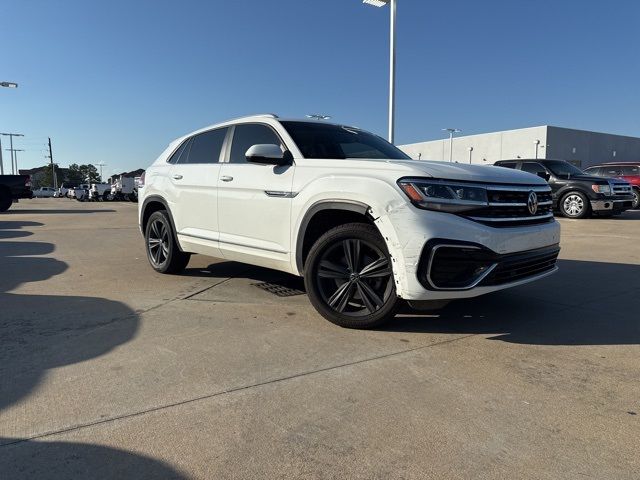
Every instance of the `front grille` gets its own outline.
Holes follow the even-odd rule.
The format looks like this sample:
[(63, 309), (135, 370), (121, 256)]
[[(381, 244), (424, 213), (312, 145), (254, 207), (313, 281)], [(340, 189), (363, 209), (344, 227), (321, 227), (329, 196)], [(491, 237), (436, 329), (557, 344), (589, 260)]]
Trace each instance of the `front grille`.
[(630, 184), (618, 183), (613, 183), (612, 186), (612, 191), (613, 195), (628, 195), (632, 194), (632, 188)]
[[(553, 202), (550, 188), (545, 186), (499, 186), (487, 185), (488, 206), (465, 212), (464, 216), (472, 220), (495, 227), (504, 227), (537, 224), (552, 221), (553, 217)], [(537, 204), (533, 215), (529, 209), (529, 199), (532, 192), (535, 193)]]
[(486, 276), (480, 284), (482, 286), (492, 286), (516, 282), (525, 278), (542, 274), (555, 268), (557, 259), (559, 252), (559, 247), (554, 246), (522, 253), (507, 255), (502, 257), (495, 268)]

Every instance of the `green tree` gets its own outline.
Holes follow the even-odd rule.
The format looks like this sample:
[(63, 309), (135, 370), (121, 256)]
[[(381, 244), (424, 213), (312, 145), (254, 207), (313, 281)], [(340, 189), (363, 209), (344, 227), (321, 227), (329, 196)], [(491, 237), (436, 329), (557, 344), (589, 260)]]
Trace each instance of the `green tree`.
[[(51, 164), (46, 164), (44, 167), (44, 171), (41, 178), (39, 183), (43, 186), (54, 186)], [(57, 164), (53, 164), (55, 165), (55, 169), (57, 181), (57, 185), (60, 186), (64, 179), (62, 173), (59, 168)]]
[(79, 165), (74, 163), (70, 165), (67, 172), (66, 181), (72, 184), (77, 184), (84, 183), (84, 177)]
[(88, 165), (80, 165), (79, 169), (82, 173), (85, 183), (88, 178), (90, 183), (97, 183), (100, 181), (100, 177), (96, 167), (90, 164)]

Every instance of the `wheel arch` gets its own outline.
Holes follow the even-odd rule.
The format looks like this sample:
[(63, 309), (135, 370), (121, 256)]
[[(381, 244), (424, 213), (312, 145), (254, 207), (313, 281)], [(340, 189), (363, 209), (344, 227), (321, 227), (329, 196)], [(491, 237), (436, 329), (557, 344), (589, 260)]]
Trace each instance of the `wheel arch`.
[[(364, 203), (352, 200), (322, 200), (313, 204), (305, 213), (298, 229), (295, 241), (295, 262), (297, 270), (301, 276), (304, 271), (304, 264), (308, 253), (314, 241), (323, 233), (329, 229), (344, 223), (359, 222), (368, 223), (375, 226), (373, 219), (369, 214), (370, 206)], [(328, 218), (329, 215), (334, 218)]]
[(172, 234), (176, 244), (181, 251), (183, 251), (178, 240), (174, 220), (168, 202), (162, 197), (158, 195), (151, 195), (146, 197), (141, 208), (140, 220), (139, 218), (141, 232), (144, 235), (149, 218), (153, 213), (160, 210), (164, 210), (166, 211), (171, 224)]

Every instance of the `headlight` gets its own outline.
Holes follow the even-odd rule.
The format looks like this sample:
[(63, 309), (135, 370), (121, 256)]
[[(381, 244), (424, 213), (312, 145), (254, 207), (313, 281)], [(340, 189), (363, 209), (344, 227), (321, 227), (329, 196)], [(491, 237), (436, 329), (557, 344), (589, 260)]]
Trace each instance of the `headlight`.
[(398, 181), (399, 186), (409, 198), (413, 204), (420, 208), (453, 213), (457, 213), (484, 207), (488, 206), (487, 193), (485, 188), (477, 186), (468, 186), (461, 183), (450, 183), (445, 181), (424, 179), (403, 179)]
[(591, 187), (594, 192), (597, 193), (601, 193), (605, 195), (611, 195), (611, 186), (607, 184), (608, 185), (601, 185), (593, 184)]

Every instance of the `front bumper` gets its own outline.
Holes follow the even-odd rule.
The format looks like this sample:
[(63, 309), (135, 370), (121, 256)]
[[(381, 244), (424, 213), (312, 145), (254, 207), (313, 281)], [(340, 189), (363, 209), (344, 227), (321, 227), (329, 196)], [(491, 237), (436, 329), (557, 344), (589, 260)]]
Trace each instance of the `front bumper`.
[[(560, 239), (560, 224), (554, 220), (541, 224), (525, 226), (498, 228), (485, 225), (452, 214), (420, 210), (409, 204), (397, 207), (376, 219), (376, 223), (386, 241), (392, 259), (397, 295), (407, 300), (443, 300), (472, 297), (533, 281), (555, 272), (555, 254), (551, 268), (521, 276), (508, 274), (500, 280), (491, 280), (491, 272), (474, 285), (456, 289), (443, 289), (427, 288), (424, 283), (424, 254), (433, 243), (444, 244), (448, 243), (470, 245), (499, 260), (498, 264), (522, 254), (526, 255), (534, 251), (547, 248), (557, 250)], [(497, 265), (492, 269), (497, 274), (500, 270)]]
[(592, 211), (597, 213), (602, 212), (621, 212), (632, 208), (633, 202), (633, 195), (616, 195), (605, 199), (591, 200), (590, 203)]

